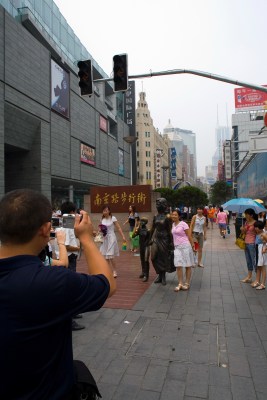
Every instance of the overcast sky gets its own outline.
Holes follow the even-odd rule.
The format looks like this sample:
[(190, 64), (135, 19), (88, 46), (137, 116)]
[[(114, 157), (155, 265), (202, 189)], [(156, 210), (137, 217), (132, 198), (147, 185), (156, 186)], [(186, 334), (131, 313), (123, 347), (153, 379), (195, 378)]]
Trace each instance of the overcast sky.
[[(128, 53), (129, 75), (176, 69), (187, 69), (203, 71), (258, 85), (267, 84), (267, 50), (266, 46), (267, 28), (266, 18), (267, 12), (267, 0), (109, 0), (90, 1), (86, 0), (54, 0), (67, 21), (83, 44), (105, 72), (110, 75), (112, 71), (112, 59), (115, 54)], [(217, 107), (219, 112), (219, 125), (231, 126), (231, 117), (234, 112), (234, 85), (192, 75), (184, 74), (136, 80), (137, 101), (141, 90), (146, 91), (146, 99), (156, 128), (162, 133), (170, 118), (173, 126), (196, 132), (198, 175), (204, 175), (204, 167), (210, 164), (215, 150), (215, 129), (217, 125)]]

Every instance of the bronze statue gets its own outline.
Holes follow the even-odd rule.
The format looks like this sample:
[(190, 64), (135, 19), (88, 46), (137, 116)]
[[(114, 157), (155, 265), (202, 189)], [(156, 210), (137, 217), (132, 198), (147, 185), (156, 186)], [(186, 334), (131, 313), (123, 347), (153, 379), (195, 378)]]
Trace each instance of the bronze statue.
[(150, 240), (150, 233), (147, 227), (148, 220), (146, 217), (142, 217), (138, 226), (133, 233), (132, 238), (133, 238), (138, 235), (139, 235), (139, 240), (140, 256), (142, 271), (140, 275), (138, 276), (144, 281), (142, 282), (147, 282), (149, 277), (149, 273), (150, 265), (149, 267), (150, 248), (149, 244)]
[(158, 198), (156, 201), (156, 206), (158, 213), (153, 219), (153, 221), (150, 238), (151, 248), (151, 260), (156, 272), (158, 276), (154, 282), (155, 283), (162, 283), (162, 285), (166, 285), (166, 272), (172, 272), (176, 270), (173, 263), (173, 252), (174, 250), (173, 239), (171, 231), (172, 225), (172, 221), (170, 215), (166, 214), (167, 210), (167, 200), (164, 198)]

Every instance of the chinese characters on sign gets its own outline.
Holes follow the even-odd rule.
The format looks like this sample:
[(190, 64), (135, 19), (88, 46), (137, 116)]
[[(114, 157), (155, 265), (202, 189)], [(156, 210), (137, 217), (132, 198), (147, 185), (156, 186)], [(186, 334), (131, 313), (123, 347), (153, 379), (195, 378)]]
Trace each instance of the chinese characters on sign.
[(152, 190), (150, 185), (135, 185), (133, 186), (117, 186), (99, 187), (95, 186), (90, 189), (91, 205), (91, 212), (100, 213), (105, 205), (109, 205), (112, 212), (128, 212), (129, 206), (134, 204), (139, 212), (151, 212), (151, 190)]
[[(252, 110), (266, 110), (267, 108), (267, 94), (266, 92), (262, 92), (258, 90), (247, 88), (236, 88), (235, 90), (234, 88), (235, 100), (235, 107), (236, 111), (247, 110), (245, 111)], [(266, 87), (266, 84), (262, 86)]]
[(135, 85), (135, 81), (129, 81), (128, 84), (129, 84), (129, 88), (125, 93), (125, 108), (124, 112), (125, 118), (125, 122), (129, 127), (129, 134), (135, 136)]
[(163, 150), (161, 149), (156, 149), (155, 157), (156, 157), (155, 161), (156, 171), (156, 188), (160, 188), (161, 186), (161, 158), (163, 155)]
[(223, 147), (224, 153), (224, 157), (225, 175), (225, 179), (227, 180), (231, 180), (232, 176), (232, 172), (231, 167), (232, 163), (231, 158), (231, 142), (230, 140), (226, 140)]

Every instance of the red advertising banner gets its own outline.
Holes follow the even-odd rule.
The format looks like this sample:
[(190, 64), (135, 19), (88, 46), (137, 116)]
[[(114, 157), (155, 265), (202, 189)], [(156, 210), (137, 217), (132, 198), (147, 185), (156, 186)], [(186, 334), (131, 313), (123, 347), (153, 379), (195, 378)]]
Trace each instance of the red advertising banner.
[(149, 185), (134, 185), (132, 186), (107, 186), (109, 187), (94, 186), (90, 188), (91, 212), (96, 213), (101, 213), (104, 206), (109, 205), (112, 213), (115, 212), (119, 212), (123, 213), (128, 212), (130, 205), (135, 205), (137, 212), (151, 212), (151, 195), (152, 187)]
[(96, 164), (95, 159), (95, 148), (92, 147), (88, 145), (81, 143), (81, 156), (80, 158), (81, 162), (88, 163), (86, 164), (94, 165)]
[[(236, 88), (235, 90), (234, 88), (235, 102), (235, 107), (236, 111), (257, 110), (262, 109), (260, 110), (267, 109), (267, 94), (266, 92), (262, 92), (258, 90), (246, 88)], [(266, 87), (267, 87), (267, 85), (262, 85)]]
[(100, 116), (99, 123), (100, 127), (100, 131), (101, 130), (107, 133), (108, 131), (108, 125), (106, 117), (105, 119), (101, 114)]

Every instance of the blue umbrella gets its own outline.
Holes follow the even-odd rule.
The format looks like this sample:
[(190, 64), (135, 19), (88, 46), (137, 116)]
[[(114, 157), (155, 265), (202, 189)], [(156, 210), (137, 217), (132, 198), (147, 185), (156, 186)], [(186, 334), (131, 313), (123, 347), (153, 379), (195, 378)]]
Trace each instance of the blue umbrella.
[(226, 210), (231, 211), (237, 213), (243, 213), (246, 209), (250, 208), (254, 210), (256, 214), (260, 213), (261, 212), (266, 212), (266, 210), (264, 206), (254, 200), (253, 200), (249, 198), (235, 198), (237, 199), (232, 199), (222, 205), (222, 207)]

